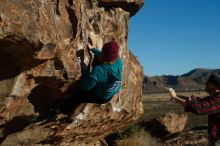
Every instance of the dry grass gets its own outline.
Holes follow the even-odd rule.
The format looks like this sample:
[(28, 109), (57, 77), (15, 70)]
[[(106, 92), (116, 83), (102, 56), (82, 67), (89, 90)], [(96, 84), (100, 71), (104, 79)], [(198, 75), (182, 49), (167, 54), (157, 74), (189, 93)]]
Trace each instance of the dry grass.
[(158, 146), (159, 144), (156, 139), (154, 139), (149, 135), (151, 134), (147, 133), (143, 128), (141, 129), (137, 132), (127, 138), (124, 138), (126, 139), (116, 141), (117, 145), (118, 146)]

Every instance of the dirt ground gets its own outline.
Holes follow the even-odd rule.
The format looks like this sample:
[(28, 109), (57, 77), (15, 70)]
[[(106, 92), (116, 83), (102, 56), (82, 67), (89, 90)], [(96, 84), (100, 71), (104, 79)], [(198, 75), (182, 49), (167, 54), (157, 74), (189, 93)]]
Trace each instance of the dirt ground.
[[(170, 96), (169, 93), (153, 93), (149, 94), (144, 94), (142, 100), (144, 107), (144, 114), (142, 115), (142, 119), (149, 120), (147, 119), (152, 119), (156, 117), (160, 116), (168, 112), (180, 113), (184, 113), (183, 107), (180, 105), (170, 100)], [(207, 117), (205, 116), (198, 116), (191, 113), (187, 113), (189, 114), (189, 118), (186, 127), (186, 129), (191, 129), (191, 128), (207, 124)], [(194, 95), (199, 97), (203, 97), (207, 96), (207, 93), (205, 92), (177, 92), (177, 95), (189, 96)]]

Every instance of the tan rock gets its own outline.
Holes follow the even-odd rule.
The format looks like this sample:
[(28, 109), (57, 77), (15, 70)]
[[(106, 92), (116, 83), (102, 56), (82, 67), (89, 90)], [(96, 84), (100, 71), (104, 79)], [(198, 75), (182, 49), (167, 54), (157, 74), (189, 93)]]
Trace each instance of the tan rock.
[(166, 128), (168, 132), (172, 134), (173, 133), (177, 133), (183, 131), (183, 130), (185, 127), (186, 123), (188, 119), (188, 114), (183, 114), (179, 115), (174, 113), (166, 113), (164, 116), (159, 118), (159, 120)]
[[(40, 0), (16, 0), (12, 1), (1, 1), (0, 8), (0, 110), (0, 141), (1, 145), (13, 146), (16, 145), (28, 146), (33, 145), (78, 145), (88, 144), (99, 139), (124, 127), (131, 122), (137, 119), (143, 111), (141, 100), (142, 91), (141, 86), (143, 78), (143, 72), (136, 58), (127, 50), (127, 42), (130, 16), (135, 14), (143, 4), (143, 0), (124, 0), (120, 1), (108, 0), (82, 0), (78, 1), (72, 0), (56, 0), (52, 1)], [(75, 116), (73, 122), (68, 121), (68, 119), (50, 121), (43, 119), (36, 121), (37, 117), (47, 114), (51, 106), (60, 101), (66, 93), (81, 77), (81, 62), (88, 62), (89, 57), (86, 49), (86, 45), (88, 41), (93, 43), (93, 45), (100, 48), (104, 43), (114, 38), (120, 44), (120, 56), (124, 62), (123, 75), (123, 87), (121, 92), (115, 96), (111, 102), (105, 105), (91, 104), (87, 104), (78, 115)], [(79, 50), (83, 50), (81, 54), (79, 54)]]
[(153, 136), (161, 137), (161, 138), (168, 135), (168, 134), (172, 134), (180, 132), (184, 130), (186, 123), (188, 119), (188, 115), (186, 114), (179, 114), (171, 113), (167, 113), (162, 116), (151, 120), (149, 121), (145, 121), (144, 124), (146, 128), (150, 131)]

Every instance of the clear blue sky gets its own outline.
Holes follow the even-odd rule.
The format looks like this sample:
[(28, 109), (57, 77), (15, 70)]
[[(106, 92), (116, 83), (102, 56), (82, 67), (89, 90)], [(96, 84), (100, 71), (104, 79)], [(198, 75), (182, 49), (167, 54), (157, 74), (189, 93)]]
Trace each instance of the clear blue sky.
[(141, 64), (143, 66), (145, 75), (151, 76), (158, 75), (180, 75), (186, 73), (195, 68), (206, 68), (215, 69), (220, 68), (220, 0), (145, 0), (144, 6), (142, 8), (135, 16), (131, 17), (130, 25), (128, 46), (134, 55), (138, 57)]

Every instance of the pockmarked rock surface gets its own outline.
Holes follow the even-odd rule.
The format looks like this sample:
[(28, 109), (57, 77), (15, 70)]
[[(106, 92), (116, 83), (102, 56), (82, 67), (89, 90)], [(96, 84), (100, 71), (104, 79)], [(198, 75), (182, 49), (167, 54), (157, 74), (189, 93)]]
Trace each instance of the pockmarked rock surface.
[[(143, 0), (81, 0), (77, 1), (73, 0), (54, 0), (50, 1), (44, 0), (0, 0), (0, 102), (0, 144), (3, 146), (57, 145), (61, 146), (90, 144), (122, 128), (139, 117), (143, 111), (141, 99), (142, 91), (143, 72), (136, 58), (129, 51), (127, 47), (129, 26), (129, 19), (140, 9), (143, 4)], [(108, 103), (103, 105), (93, 104), (86, 104), (82, 110), (76, 115), (72, 116), (73, 122), (63, 118), (58, 118), (51, 120), (43, 118), (49, 111), (52, 106), (59, 103), (63, 98), (76, 88), (77, 82), (81, 77), (82, 63), (90, 69), (89, 63), (91, 59), (87, 51), (86, 46), (88, 42), (92, 43), (94, 47), (101, 48), (104, 43), (114, 39), (120, 44), (120, 56), (124, 62), (123, 73), (123, 86), (121, 91)]]

